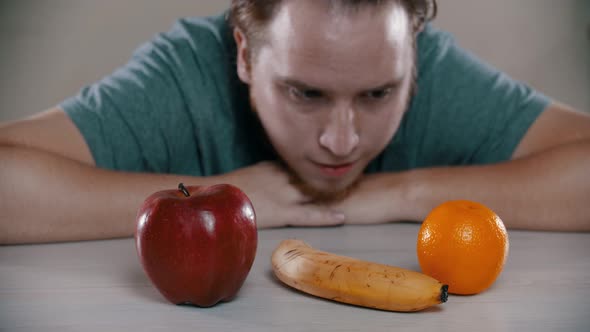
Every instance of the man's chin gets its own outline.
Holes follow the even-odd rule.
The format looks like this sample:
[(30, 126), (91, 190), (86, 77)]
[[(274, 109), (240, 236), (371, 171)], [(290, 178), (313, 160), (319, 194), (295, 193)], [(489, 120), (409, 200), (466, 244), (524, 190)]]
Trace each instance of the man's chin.
[(310, 198), (311, 201), (315, 203), (325, 204), (334, 203), (341, 201), (348, 197), (349, 195), (359, 183), (360, 179), (358, 178), (349, 184), (331, 187), (321, 187), (311, 184), (292, 174), (290, 182), (301, 191), (301, 193)]

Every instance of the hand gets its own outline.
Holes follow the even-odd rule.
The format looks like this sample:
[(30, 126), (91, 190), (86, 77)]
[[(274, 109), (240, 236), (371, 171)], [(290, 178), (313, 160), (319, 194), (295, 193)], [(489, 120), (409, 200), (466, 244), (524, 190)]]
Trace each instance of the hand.
[(403, 210), (406, 208), (400, 199), (401, 187), (396, 173), (382, 173), (376, 174), (364, 175), (348, 196), (341, 201), (331, 204), (329, 207), (344, 214), (346, 218), (346, 224), (377, 224), (404, 220)]
[(320, 206), (310, 203), (310, 199), (301, 193), (295, 186), (290, 183), (290, 177), (287, 171), (277, 163), (269, 162), (262, 162), (252, 166), (219, 176), (214, 180), (235, 185), (244, 191), (251, 200), (255, 210), (258, 228), (264, 228), (290, 226), (330, 226), (339, 225), (344, 222), (344, 216), (327, 206)]

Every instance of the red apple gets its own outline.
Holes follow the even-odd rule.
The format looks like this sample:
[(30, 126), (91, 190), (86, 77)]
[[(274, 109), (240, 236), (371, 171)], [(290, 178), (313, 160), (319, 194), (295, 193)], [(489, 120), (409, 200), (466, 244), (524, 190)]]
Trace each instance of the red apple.
[(154, 193), (145, 200), (137, 213), (137, 227), (135, 237), (137, 252), (147, 276), (165, 298), (175, 304), (190, 304), (205, 307), (213, 306), (220, 301), (228, 301), (234, 298), (243, 284), (253, 264), (257, 247), (257, 232), (254, 209), (248, 197), (235, 186), (224, 184), (207, 187), (191, 186), (185, 187), (180, 183), (178, 190), (166, 190)]

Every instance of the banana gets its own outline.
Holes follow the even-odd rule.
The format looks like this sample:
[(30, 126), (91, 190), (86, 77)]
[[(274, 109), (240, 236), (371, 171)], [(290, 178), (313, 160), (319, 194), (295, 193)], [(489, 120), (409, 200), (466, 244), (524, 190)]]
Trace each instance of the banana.
[(421, 273), (397, 267), (374, 263), (321, 251), (313, 248), (302, 241), (289, 239), (281, 242), (272, 254), (271, 262), (273, 271), (279, 280), (288, 285), (303, 292), (320, 297), (340, 302), (383, 310), (407, 312), (418, 311), (434, 305), (446, 302), (448, 295), (448, 287), (437, 280)]

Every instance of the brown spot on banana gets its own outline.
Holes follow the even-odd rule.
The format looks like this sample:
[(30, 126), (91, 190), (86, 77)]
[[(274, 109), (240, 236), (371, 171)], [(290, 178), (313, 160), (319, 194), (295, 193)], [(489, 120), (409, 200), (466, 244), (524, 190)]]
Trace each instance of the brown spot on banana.
[(342, 264), (340, 264), (336, 266), (332, 271), (329, 278), (330, 280), (334, 280), (333, 279), (335, 275), (336, 270), (342, 266)]
[(340, 302), (384, 310), (399, 311), (418, 311), (445, 302), (447, 298), (447, 286), (432, 278), (421, 273), (397, 267), (360, 260), (317, 250), (298, 240), (284, 240), (276, 248), (271, 258), (273, 271), (279, 280), (288, 285), (303, 292), (320, 297)]

